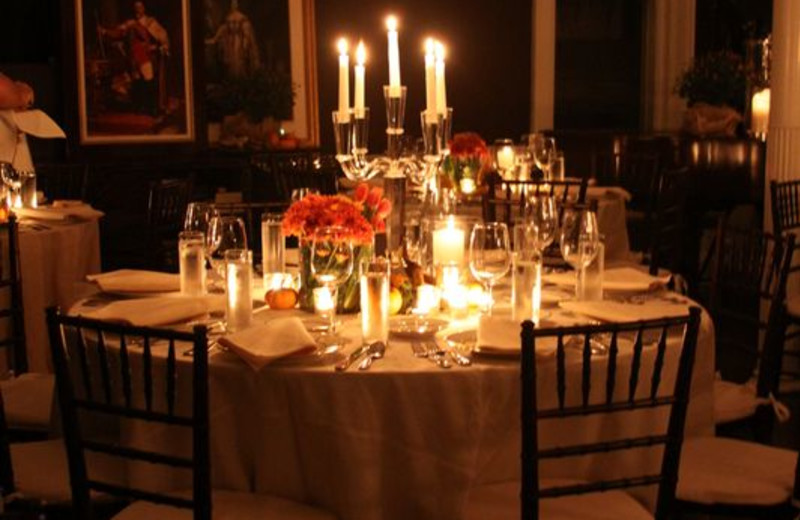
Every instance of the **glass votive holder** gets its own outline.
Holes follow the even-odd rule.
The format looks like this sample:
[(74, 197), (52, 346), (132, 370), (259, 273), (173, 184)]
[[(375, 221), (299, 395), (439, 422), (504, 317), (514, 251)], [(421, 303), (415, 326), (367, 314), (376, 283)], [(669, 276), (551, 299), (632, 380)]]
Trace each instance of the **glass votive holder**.
[(414, 314), (426, 315), (439, 308), (440, 304), (440, 297), (438, 289), (434, 285), (428, 284), (422, 284), (417, 287)]
[(270, 288), (268, 277), (278, 274), (282, 275), (285, 269), (285, 238), (282, 233), (282, 221), (283, 215), (279, 213), (263, 213), (261, 219), (262, 266), (263, 279), (265, 288)]
[(179, 234), (178, 246), (179, 258), (179, 272), (181, 293), (186, 296), (202, 296), (205, 292), (205, 282), (206, 276), (204, 246), (205, 238), (205, 234), (200, 231), (184, 231)]
[(252, 252), (244, 249), (232, 249), (225, 252), (224, 256), (226, 279), (226, 329), (233, 332), (249, 327), (251, 323), (253, 310), (252, 305)]
[(322, 318), (328, 323), (328, 327), (332, 329), (334, 325), (334, 321), (337, 297), (337, 287), (322, 286), (313, 289), (313, 303), (315, 313)]
[(578, 298), (581, 301), (597, 301), (603, 299), (603, 284), (604, 262), (604, 245), (601, 240), (597, 247), (597, 253), (594, 258), (584, 269), (583, 276), (580, 277), (582, 283), (579, 289)]
[(360, 294), (362, 333), (362, 342), (368, 345), (379, 340), (388, 345), (389, 327), (389, 311), (390, 273), (391, 263), (387, 258), (379, 257), (372, 259), (364, 260), (360, 266)]

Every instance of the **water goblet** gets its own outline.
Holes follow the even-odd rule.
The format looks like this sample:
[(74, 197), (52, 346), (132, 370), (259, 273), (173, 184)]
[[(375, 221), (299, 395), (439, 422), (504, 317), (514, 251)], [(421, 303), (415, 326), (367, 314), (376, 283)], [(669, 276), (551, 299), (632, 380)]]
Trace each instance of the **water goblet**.
[(470, 268), (473, 275), (486, 287), (488, 295), (487, 310), (488, 314), (492, 315), (493, 301), (492, 293), (494, 284), (509, 272), (511, 261), (511, 254), (509, 246), (509, 235), (508, 228), (505, 223), (489, 222), (475, 225), (470, 235)]
[(558, 214), (554, 198), (548, 194), (539, 192), (529, 194), (527, 198), (524, 213), (525, 221), (529, 226), (530, 236), (528, 237), (529, 243), (538, 253), (542, 252), (552, 243), (555, 238), (558, 227)]
[(545, 180), (550, 180), (550, 170), (555, 154), (556, 146), (555, 139), (539, 132), (530, 136), (529, 144), (536, 166), (543, 172)]
[(188, 204), (184, 219), (183, 231), (198, 231), (207, 234), (210, 223), (214, 216), (218, 216), (218, 212), (212, 203), (204, 202), (192, 202)]

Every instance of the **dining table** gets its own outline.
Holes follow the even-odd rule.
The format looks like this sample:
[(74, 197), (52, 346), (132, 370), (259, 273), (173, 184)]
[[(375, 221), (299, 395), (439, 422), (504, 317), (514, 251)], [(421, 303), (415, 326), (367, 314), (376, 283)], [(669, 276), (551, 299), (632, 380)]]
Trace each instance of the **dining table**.
[[(362, 343), (359, 315), (340, 315), (339, 334), (348, 341), (337, 354), (290, 356), (256, 370), (230, 349), (211, 348), (209, 374), (212, 483), (213, 487), (269, 494), (326, 508), (343, 520), (364, 520), (422, 518), (460, 519), (468, 506), (471, 491), (480, 485), (519, 480), (519, 353), (494, 354), (476, 349), (477, 334), (486, 334), (486, 317), (473, 308), (465, 314), (440, 313), (428, 318), (438, 325), (433, 340), (457, 348), (471, 359), (471, 365), (446, 368), (415, 354), (415, 337), (406, 335), (397, 320), (409, 320), (408, 316), (390, 319), (391, 334), (385, 354), (368, 369), (334, 370), (334, 365)], [(633, 418), (607, 414), (593, 418), (582, 417), (540, 426), (540, 443), (548, 445), (622, 435), (640, 435), (667, 417), (664, 411), (648, 410)], [(686, 436), (713, 436), (714, 329), (708, 313), (702, 312), (685, 432)], [(602, 453), (568, 463), (549, 463), (542, 468), (542, 476), (581, 479), (624, 475), (627, 468), (660, 464), (658, 449), (634, 450), (612, 464)], [(131, 421), (120, 428), (123, 444), (178, 454), (192, 446), (186, 431)], [(128, 468), (129, 483), (146, 488), (173, 489), (191, 487), (186, 474), (157, 469), (149, 464), (131, 464)], [(662, 289), (635, 300), (614, 300), (623, 311), (645, 317), (667, 303), (687, 309), (692, 300)], [(555, 356), (550, 353), (537, 359), (540, 405), (553, 405), (556, 391)], [(554, 326), (592, 321), (591, 314), (583, 315), (551, 298), (541, 317)], [(260, 305), (253, 317), (257, 323), (297, 316), (312, 329), (316, 316), (301, 310), (273, 310)], [(494, 320), (505, 320), (506, 334), (519, 326), (510, 316), (509, 280), (497, 287)], [(592, 356), (592, 399), (601, 399), (608, 356)], [(567, 381), (581, 380), (581, 352), (571, 349), (567, 354)], [(69, 312), (83, 315), (114, 299), (98, 295), (77, 303)], [(192, 356), (179, 354), (178, 386), (189, 391)], [(621, 346), (619, 376), (627, 385), (626, 360), (631, 352)], [(665, 367), (675, 369), (680, 348), (669, 348)], [(653, 365), (656, 348), (645, 348), (641, 366)], [(132, 348), (131, 371), (141, 370), (141, 356)], [(154, 348), (155, 363), (165, 363), (166, 349)], [(636, 497), (652, 506), (654, 496), (645, 489)], [(668, 388), (675, 382), (666, 377), (661, 388)], [(567, 392), (567, 400), (578, 397)]]

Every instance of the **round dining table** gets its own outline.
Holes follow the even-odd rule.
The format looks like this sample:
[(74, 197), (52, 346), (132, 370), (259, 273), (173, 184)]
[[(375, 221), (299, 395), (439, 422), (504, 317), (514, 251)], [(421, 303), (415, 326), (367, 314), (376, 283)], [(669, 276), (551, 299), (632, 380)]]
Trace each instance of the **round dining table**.
[[(519, 358), (474, 356), (472, 365), (444, 369), (427, 359), (415, 356), (409, 339), (391, 336), (384, 358), (374, 362), (370, 370), (335, 371), (333, 365), (341, 356), (286, 358), (256, 371), (233, 352), (214, 348), (210, 355), (210, 401), (212, 480), (214, 487), (275, 495), (325, 508), (344, 520), (377, 520), (419, 518), (462, 518), (474, 487), (519, 479), (520, 426)], [(606, 435), (641, 435), (666, 418), (666, 412), (649, 410), (636, 417), (612, 414), (591, 418), (575, 418), (540, 426), (540, 442), (544, 445), (593, 439)], [(713, 435), (714, 330), (708, 314), (702, 316), (685, 435), (690, 436)], [(541, 472), (545, 476), (587, 479), (624, 475), (626, 469), (647, 464), (659, 468), (660, 451), (636, 450), (611, 464), (601, 453), (566, 464), (549, 462)], [(192, 442), (185, 431), (133, 422), (121, 428), (125, 444), (184, 454)], [(191, 486), (187, 476), (155, 469), (151, 464), (129, 466), (129, 482), (144, 487), (175, 489)], [(554, 404), (556, 391), (555, 356), (538, 360), (538, 385), (543, 407)], [(346, 354), (360, 345), (360, 322), (355, 315), (341, 316), (340, 333), (351, 341), (343, 350)], [(607, 356), (592, 357), (592, 399), (601, 398)], [(312, 316), (297, 310), (264, 310), (254, 315), (257, 322), (295, 315), (308, 320)], [(568, 353), (567, 380), (580, 380), (581, 355), (576, 351)], [(475, 328), (475, 317), (453, 322), (438, 335), (441, 342), (458, 329)], [(179, 384), (189, 389), (191, 356), (179, 355)], [(553, 307), (545, 310), (551, 320), (575, 319), (575, 315)], [(626, 354), (621, 350), (618, 381), (626, 381)], [(676, 367), (679, 348), (670, 348), (665, 367)], [(641, 366), (652, 364), (656, 348), (645, 349)], [(645, 489), (639, 499), (650, 504), (653, 497)], [(660, 388), (670, 388), (675, 379), (666, 378)], [(154, 347), (154, 356), (164, 358), (167, 353)], [(70, 312), (81, 313), (84, 308), (79, 304)], [(138, 369), (135, 354), (131, 370)], [(505, 312), (501, 304), (496, 314)]]

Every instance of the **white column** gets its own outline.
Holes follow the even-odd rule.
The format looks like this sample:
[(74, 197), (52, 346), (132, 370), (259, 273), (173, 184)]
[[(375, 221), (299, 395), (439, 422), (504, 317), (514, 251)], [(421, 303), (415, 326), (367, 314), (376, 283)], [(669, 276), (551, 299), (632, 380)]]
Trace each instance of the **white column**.
[(773, 0), (772, 60), (770, 77), (771, 91), (769, 131), (768, 130), (765, 190), (765, 229), (771, 229), (771, 211), (769, 182), (773, 180), (786, 180), (800, 178), (800, 105), (797, 101), (797, 90), (800, 86), (800, 2), (793, 0)]
[(556, 0), (533, 0), (532, 5), (531, 93), (531, 104), (530, 125), (532, 131), (552, 129), (554, 124), (555, 57), (556, 35)]
[(696, 0), (651, 0), (647, 6), (647, 14), (646, 57), (644, 67), (645, 82), (644, 127), (656, 131), (675, 131), (681, 129), (686, 103), (674, 93), (674, 87), (679, 76), (690, 63), (694, 54), (695, 36), (695, 20)]

